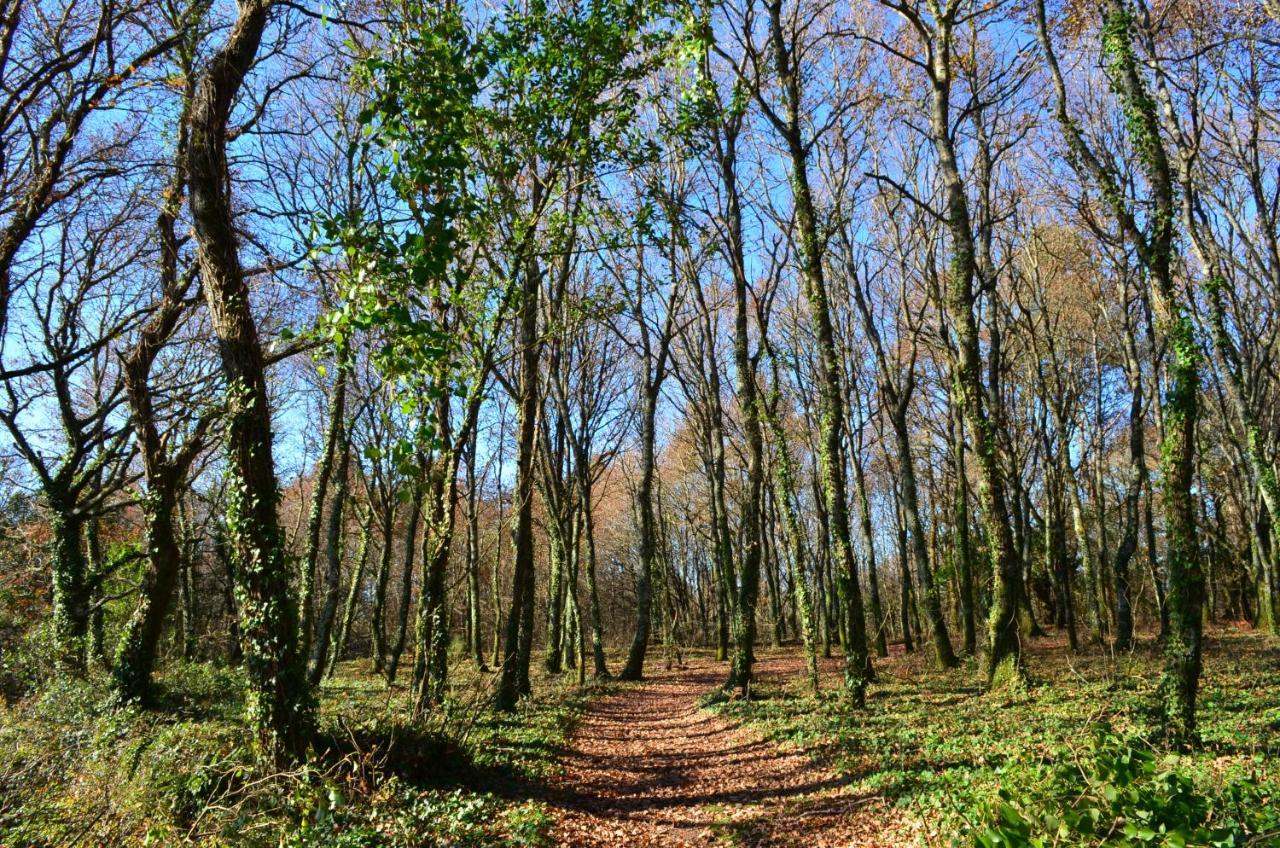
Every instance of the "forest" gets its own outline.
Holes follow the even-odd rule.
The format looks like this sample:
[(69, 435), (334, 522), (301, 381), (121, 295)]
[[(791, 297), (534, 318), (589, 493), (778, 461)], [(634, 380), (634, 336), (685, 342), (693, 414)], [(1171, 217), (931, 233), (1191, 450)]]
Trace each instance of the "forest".
[(1280, 3), (1263, 0), (0, 0), (0, 846), (398, 846), (1280, 846)]

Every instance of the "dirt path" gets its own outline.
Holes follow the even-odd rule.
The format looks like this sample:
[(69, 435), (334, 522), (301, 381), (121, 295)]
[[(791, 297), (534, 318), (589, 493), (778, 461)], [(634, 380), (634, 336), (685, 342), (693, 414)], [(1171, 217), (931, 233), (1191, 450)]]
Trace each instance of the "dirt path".
[(697, 707), (698, 699), (723, 680), (723, 667), (702, 659), (679, 671), (660, 673), (644, 684), (600, 699), (591, 706), (571, 738), (563, 758), (564, 772), (552, 785), (556, 844), (579, 846), (702, 846), (712, 845), (799, 846), (807, 847), (876, 845), (876, 799), (857, 796), (841, 779), (797, 750), (785, 750), (757, 733)]

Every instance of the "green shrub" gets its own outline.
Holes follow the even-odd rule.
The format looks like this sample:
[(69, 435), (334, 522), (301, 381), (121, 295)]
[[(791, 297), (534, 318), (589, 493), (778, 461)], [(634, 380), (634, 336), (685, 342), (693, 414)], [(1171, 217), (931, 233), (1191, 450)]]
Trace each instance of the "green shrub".
[(186, 830), (211, 803), (233, 796), (238, 786), (254, 773), (254, 755), (244, 735), (237, 727), (183, 722), (159, 727), (154, 735), (139, 738), (125, 756), (126, 776), (137, 793), (140, 808), (149, 810), (166, 824)]
[[(7, 624), (0, 635), (0, 695), (5, 703), (12, 704), (36, 692), (43, 683), (56, 677), (58, 651), (51, 621), (45, 621), (22, 631), (17, 624)], [(5, 600), (0, 600), (0, 618), (9, 614), (12, 604)]]
[(1121, 738), (1105, 727), (1096, 730), (1091, 746), (1081, 755), (1067, 748), (1059, 752), (1050, 768), (1037, 771), (1021, 767), (1011, 770), (1002, 782), (998, 800), (981, 808), (979, 825), (972, 827), (958, 844), (988, 848), (1043, 848), (1047, 846), (1138, 846), (1227, 848), (1250, 845), (1280, 845), (1280, 803), (1273, 791), (1248, 775), (1196, 775), (1175, 756), (1159, 757), (1138, 740)]

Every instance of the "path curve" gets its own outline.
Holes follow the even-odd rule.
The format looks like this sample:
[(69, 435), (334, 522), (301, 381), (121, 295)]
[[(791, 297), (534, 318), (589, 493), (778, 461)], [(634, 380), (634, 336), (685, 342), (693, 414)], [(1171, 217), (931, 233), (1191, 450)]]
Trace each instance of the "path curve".
[(875, 816), (870, 809), (878, 799), (859, 796), (832, 771), (816, 763), (801, 751), (784, 749), (755, 731), (698, 707), (698, 699), (723, 681), (724, 666), (707, 660), (693, 660), (687, 668), (658, 673), (644, 683), (593, 701), (571, 736), (561, 760), (563, 771), (552, 781), (550, 798), (556, 820), (553, 836), (556, 845), (594, 847), (746, 845), (744, 846), (875, 846)]

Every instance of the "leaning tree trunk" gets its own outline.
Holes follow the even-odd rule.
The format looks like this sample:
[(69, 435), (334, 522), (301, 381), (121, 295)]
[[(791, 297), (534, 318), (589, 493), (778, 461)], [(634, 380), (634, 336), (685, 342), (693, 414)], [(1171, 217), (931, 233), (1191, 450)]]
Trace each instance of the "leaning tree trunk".
[[(1126, 117), (1125, 126), (1136, 158), (1145, 175), (1150, 205), (1149, 222), (1140, 223), (1129, 206), (1127, 191), (1117, 184), (1111, 168), (1098, 159), (1068, 111), (1066, 85), (1053, 48), (1044, 1), (1035, 4), (1037, 31), (1055, 89), (1057, 118), (1072, 153), (1072, 163), (1095, 180), (1125, 234), (1134, 246), (1147, 277), (1150, 302), (1172, 358), (1167, 365), (1168, 385), (1164, 403), (1156, 408), (1158, 421), (1162, 426), (1161, 471), (1166, 530), (1166, 586), (1161, 627), (1165, 638), (1165, 669), (1159, 693), (1165, 736), (1176, 747), (1195, 741), (1195, 707), (1201, 671), (1204, 580), (1196, 535), (1196, 508), (1192, 493), (1199, 386), (1200, 349), (1189, 314), (1174, 277), (1176, 207), (1173, 171), (1165, 146), (1159, 112), (1134, 49), (1133, 14), (1125, 0), (1108, 0), (1104, 7), (1101, 42), (1104, 71)], [(1153, 533), (1149, 532), (1148, 548), (1153, 548)]]
[(181, 556), (172, 520), (175, 503), (174, 493), (163, 479), (151, 482), (144, 504), (144, 514), (148, 552), (148, 570), (139, 591), (138, 603), (120, 638), (113, 674), (116, 691), (124, 701), (145, 702), (150, 694), (150, 685), (166, 614), (171, 604), (181, 568)]
[[(176, 466), (153, 457), (143, 462), (148, 480), (148, 491), (143, 503), (148, 551), (148, 568), (139, 591), (139, 599), (133, 615), (125, 625), (118, 644), (113, 671), (115, 690), (124, 701), (147, 702), (166, 614), (170, 608), (183, 566), (182, 551), (175, 531), (173, 516), (176, 506), (178, 481), (185, 470), (185, 460)], [(149, 446), (155, 448), (159, 446), (158, 436)]]
[[(174, 173), (167, 200), (158, 217), (157, 228), (161, 249), (162, 296), (158, 309), (143, 327), (133, 348), (122, 359), (122, 370), (133, 417), (133, 425), (147, 487), (143, 503), (149, 566), (139, 591), (139, 601), (119, 640), (113, 672), (116, 691), (124, 701), (146, 701), (164, 622), (183, 568), (183, 557), (174, 522), (179, 486), (211, 420), (203, 418), (176, 457), (170, 459), (156, 419), (150, 374), (157, 356), (178, 325), (192, 280), (181, 276), (178, 269), (178, 242), (175, 225), (185, 184), (186, 127), (180, 126)], [(187, 651), (187, 641), (195, 636), (190, 609), (184, 607), (183, 626), (184, 656)], [(183, 587), (190, 594), (190, 585)]]
[(271, 0), (242, 0), (226, 42), (211, 56), (198, 82), (189, 121), (190, 205), (203, 291), (218, 344), (226, 390), (225, 428), (228, 457), (228, 524), (232, 534), (248, 683), (247, 711), (261, 752), (280, 764), (302, 753), (311, 735), (314, 713), (295, 636), (298, 620), (277, 512), (279, 494), (273, 458), (271, 421), (262, 348), (239, 255), (230, 194), (227, 155), (228, 123), (233, 105), (259, 47), (272, 4)]
[(1192, 491), (1195, 463), (1195, 437), (1198, 413), (1200, 347), (1174, 277), (1174, 189), (1171, 166), (1162, 141), (1157, 107), (1147, 89), (1133, 46), (1133, 15), (1123, 0), (1108, 0), (1103, 29), (1103, 48), (1106, 71), (1129, 119), (1127, 126), (1150, 184), (1155, 207), (1153, 233), (1138, 241), (1140, 258), (1148, 272), (1153, 306), (1170, 352), (1167, 394), (1163, 405), (1164, 439), (1161, 449), (1161, 479), (1165, 506), (1167, 598), (1169, 629), (1165, 644), (1165, 670), (1161, 685), (1161, 705), (1165, 735), (1175, 747), (1196, 741), (1196, 704), (1202, 659), (1204, 577), (1197, 542), (1195, 501)]

